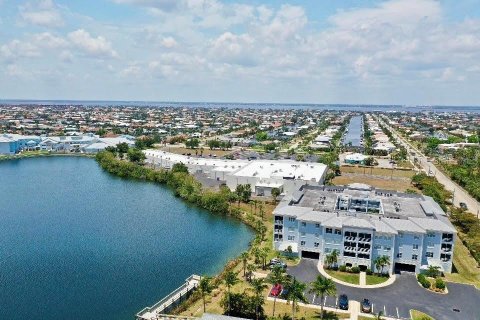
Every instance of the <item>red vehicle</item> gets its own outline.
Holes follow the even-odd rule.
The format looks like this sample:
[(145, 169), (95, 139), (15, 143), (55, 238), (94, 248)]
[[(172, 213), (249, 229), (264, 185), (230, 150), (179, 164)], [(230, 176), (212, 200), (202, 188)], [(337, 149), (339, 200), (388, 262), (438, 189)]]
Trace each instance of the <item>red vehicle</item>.
[(280, 284), (275, 284), (272, 289), (271, 292), (271, 296), (277, 297), (278, 296), (279, 296), (282, 291), (282, 285)]

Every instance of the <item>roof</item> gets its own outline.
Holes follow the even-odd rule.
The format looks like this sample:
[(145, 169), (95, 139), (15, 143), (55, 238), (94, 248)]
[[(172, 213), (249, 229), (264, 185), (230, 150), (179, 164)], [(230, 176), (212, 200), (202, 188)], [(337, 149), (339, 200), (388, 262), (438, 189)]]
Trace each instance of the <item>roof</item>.
[(385, 218), (384, 221), (385, 222), (393, 228), (398, 231), (402, 232), (406, 232), (423, 233), (421, 234), (426, 233), (425, 230), (410, 220), (406, 219), (397, 219)]
[(429, 231), (435, 231), (452, 233), (456, 233), (456, 232), (455, 228), (441, 221), (436, 219), (426, 218), (411, 218), (410, 220), (415, 223), (423, 229)]

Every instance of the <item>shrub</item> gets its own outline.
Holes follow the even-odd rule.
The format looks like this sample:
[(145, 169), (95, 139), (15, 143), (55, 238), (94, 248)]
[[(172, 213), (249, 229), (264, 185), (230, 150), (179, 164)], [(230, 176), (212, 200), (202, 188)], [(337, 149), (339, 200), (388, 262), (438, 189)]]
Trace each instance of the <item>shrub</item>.
[(442, 278), (436, 278), (435, 282), (435, 286), (437, 289), (444, 290), (446, 286), (445, 283)]
[(359, 267), (355, 266), (351, 268), (350, 271), (352, 273), (360, 273), (360, 271)]
[(347, 271), (347, 267), (344, 265), (340, 265), (342, 266), (339, 266), (338, 270), (342, 272), (346, 272)]
[(431, 287), (431, 283), (426, 278), (423, 274), (418, 274), (417, 277), (418, 282), (425, 288), (429, 289)]
[(370, 269), (367, 269), (366, 272), (367, 275), (372, 275), (373, 273), (374, 272)]

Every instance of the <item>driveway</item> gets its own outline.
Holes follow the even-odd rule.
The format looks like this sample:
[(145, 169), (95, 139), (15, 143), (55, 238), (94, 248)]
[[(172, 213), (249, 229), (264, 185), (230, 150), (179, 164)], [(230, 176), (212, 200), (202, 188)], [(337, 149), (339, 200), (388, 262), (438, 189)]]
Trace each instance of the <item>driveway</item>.
[[(418, 285), (414, 274), (404, 273), (397, 276), (396, 281), (392, 285), (382, 288), (365, 289), (349, 287), (337, 284), (337, 296), (341, 294), (346, 294), (351, 300), (361, 301), (364, 297), (368, 299), (372, 302), (374, 312), (383, 311), (385, 316), (406, 319), (410, 319), (409, 310), (414, 309), (427, 313), (437, 320), (480, 320), (480, 291), (469, 285), (450, 283), (447, 284), (449, 293), (445, 295), (427, 291)], [(287, 268), (287, 272), (298, 280), (307, 283), (312, 282), (319, 274), (317, 267), (318, 260), (302, 259), (299, 265)], [(337, 297), (327, 297), (323, 303), (325, 306), (336, 307), (337, 301)], [(311, 294), (307, 294), (307, 298), (310, 302), (319, 305), (321, 302)], [(453, 308), (459, 310), (454, 312)]]

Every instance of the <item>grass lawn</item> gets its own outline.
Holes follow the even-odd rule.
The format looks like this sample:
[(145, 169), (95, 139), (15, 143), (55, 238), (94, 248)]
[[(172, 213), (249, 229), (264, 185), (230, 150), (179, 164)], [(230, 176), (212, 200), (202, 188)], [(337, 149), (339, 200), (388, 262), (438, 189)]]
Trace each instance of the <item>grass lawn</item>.
[(450, 274), (445, 274), (445, 278), (447, 281), (471, 284), (475, 285), (476, 287), (480, 289), (480, 268), (477, 267), (477, 263), (473, 257), (470, 254), (468, 250), (461, 241), (457, 238), (455, 241), (454, 255), (453, 259), (454, 271)]
[(401, 170), (395, 169), (392, 174), (392, 169), (383, 168), (369, 167), (347, 166), (341, 166), (340, 171), (350, 173), (356, 173), (374, 175), (384, 176), (391, 177), (389, 176), (400, 177), (411, 178), (416, 172), (412, 170)]
[(411, 310), (411, 314), (412, 320), (434, 320), (433, 318), (426, 314), (422, 312), (415, 310)]
[(359, 274), (344, 272), (326, 269), (324, 270), (331, 276), (339, 280), (353, 284), (359, 284)]
[(373, 275), (366, 275), (366, 284), (369, 285), (373, 285), (382, 283), (388, 280), (390, 278), (388, 277), (387, 277), (375, 275), (371, 274)]
[(405, 191), (408, 189), (415, 189), (408, 180), (398, 179), (392, 180), (388, 179), (374, 178), (362, 175), (354, 176), (348, 176), (338, 176), (333, 179), (332, 182), (335, 185), (347, 185), (353, 183), (364, 183), (372, 186), (376, 188), (379, 188), (392, 190)]

